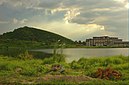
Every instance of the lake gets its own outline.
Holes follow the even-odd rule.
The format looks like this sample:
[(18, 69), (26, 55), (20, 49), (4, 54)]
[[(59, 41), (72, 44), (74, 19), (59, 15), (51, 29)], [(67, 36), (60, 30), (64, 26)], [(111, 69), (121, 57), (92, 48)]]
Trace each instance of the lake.
[[(66, 55), (66, 61), (69, 62), (74, 61), (72, 60), (77, 60), (83, 57), (85, 58), (96, 57), (107, 57), (111, 56), (120, 55), (128, 56), (129, 54), (129, 48), (65, 48), (67, 49), (63, 49), (63, 54)], [(37, 49), (39, 50), (35, 50), (33, 51), (38, 51), (48, 53), (53, 53), (53, 49)], [(60, 49), (57, 50), (59, 54), (61, 51)]]

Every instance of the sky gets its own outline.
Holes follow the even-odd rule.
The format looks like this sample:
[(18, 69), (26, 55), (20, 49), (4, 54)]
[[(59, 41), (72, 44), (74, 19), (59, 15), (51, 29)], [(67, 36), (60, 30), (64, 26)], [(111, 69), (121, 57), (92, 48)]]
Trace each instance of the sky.
[(35, 27), (39, 29), (45, 30), (56, 33), (71, 39), (74, 40), (84, 40), (87, 38), (91, 38), (94, 36), (113, 36), (121, 38), (125, 40), (128, 40), (128, 13), (129, 5), (128, 0), (0, 0), (0, 34), (7, 32), (12, 31), (17, 28), (25, 26)]

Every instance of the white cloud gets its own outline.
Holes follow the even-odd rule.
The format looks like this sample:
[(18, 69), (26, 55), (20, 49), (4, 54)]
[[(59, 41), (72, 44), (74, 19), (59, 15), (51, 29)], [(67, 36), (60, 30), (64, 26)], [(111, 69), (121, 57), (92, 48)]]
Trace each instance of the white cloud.
[(80, 8), (70, 7), (72, 8), (64, 8), (62, 5), (59, 7), (51, 10), (51, 14), (53, 14), (57, 12), (60, 12), (65, 11), (64, 17), (63, 21), (64, 19), (65, 23), (69, 23), (70, 21), (79, 15), (80, 15), (80, 10), (79, 12)]
[(122, 5), (126, 8), (129, 8), (129, 5), (128, 0), (113, 0), (119, 3), (124, 4)]
[(13, 24), (24, 24), (29, 20), (25, 19), (19, 20), (15, 18), (13, 20)]
[(14, 25), (15, 24), (19, 23), (18, 22), (18, 21), (15, 17), (13, 20)]
[(66, 11), (70, 9), (68, 8), (63, 8), (59, 7), (59, 8), (52, 9), (51, 12), (53, 14), (57, 12)]
[(29, 20), (26, 19), (24, 19), (19, 22), (22, 24), (23, 24), (27, 22)]
[(80, 15), (79, 9), (74, 8), (69, 10), (68, 10), (66, 14), (64, 16), (66, 17), (64, 19), (65, 23), (68, 23), (73, 19), (79, 15)]

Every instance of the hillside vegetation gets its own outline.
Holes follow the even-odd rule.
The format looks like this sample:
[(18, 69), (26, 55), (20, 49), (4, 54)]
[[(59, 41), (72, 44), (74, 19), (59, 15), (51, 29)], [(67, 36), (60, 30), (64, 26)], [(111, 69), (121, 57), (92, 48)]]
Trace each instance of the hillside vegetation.
[(23, 46), (30, 47), (46, 47), (44, 46), (48, 47), (47, 46), (49, 47), (53, 45), (55, 45), (53, 44), (57, 42), (62, 43), (64, 43), (68, 45), (71, 44), (73, 44), (73, 41), (60, 35), (50, 32), (34, 28), (25, 26), (26, 27), (23, 27), (16, 29), (12, 32), (8, 32), (3, 34), (3, 35), (0, 36), (0, 46), (10, 46), (15, 47), (13, 46), (17, 47), (21, 46), (22, 48)]

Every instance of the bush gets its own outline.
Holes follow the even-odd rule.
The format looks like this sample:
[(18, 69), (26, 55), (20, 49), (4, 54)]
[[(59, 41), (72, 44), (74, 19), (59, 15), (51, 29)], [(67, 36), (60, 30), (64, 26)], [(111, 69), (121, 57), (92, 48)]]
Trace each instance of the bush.
[(16, 65), (7, 61), (3, 62), (1, 62), (0, 65), (0, 70), (9, 71), (13, 71), (13, 70), (16, 66)]
[(23, 69), (23, 71), (19, 74), (23, 75), (28, 76), (33, 76), (37, 74), (37, 70), (34, 68), (29, 66), (25, 66), (27, 67)]
[(41, 64), (52, 64), (56, 62), (53, 60), (53, 57), (49, 58), (47, 58), (43, 59), (43, 63)]
[(25, 51), (25, 52), (18, 55), (18, 58), (24, 60), (30, 59), (29, 60), (33, 58), (34, 57), (27, 52), (29, 51)]
[(83, 67), (75, 61), (73, 61), (70, 65), (72, 69), (81, 69)]
[(43, 73), (46, 73), (48, 71), (48, 67), (45, 67), (44, 65), (40, 65), (36, 67), (37, 72), (45, 74)]

